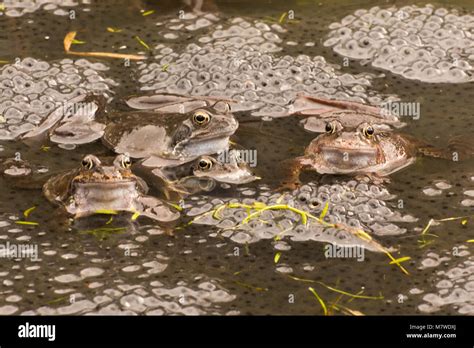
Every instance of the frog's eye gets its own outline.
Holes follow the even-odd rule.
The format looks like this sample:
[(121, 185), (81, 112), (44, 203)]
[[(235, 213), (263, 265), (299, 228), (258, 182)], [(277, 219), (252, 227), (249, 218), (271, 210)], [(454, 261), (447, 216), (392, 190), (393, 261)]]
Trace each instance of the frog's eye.
[(82, 165), (84, 169), (90, 170), (94, 167), (94, 163), (91, 158), (87, 157), (82, 160)]
[(326, 133), (330, 134), (334, 133), (336, 128), (335, 127), (332, 123), (328, 122), (329, 123), (326, 123), (325, 129)]
[(198, 166), (199, 170), (206, 171), (210, 170), (212, 167), (212, 162), (208, 159), (202, 159), (198, 162)]
[(210, 114), (203, 110), (199, 110), (194, 113), (192, 119), (193, 123), (198, 126), (202, 126), (207, 125), (210, 121), (211, 117)]
[(127, 156), (123, 156), (121, 160), (121, 165), (122, 167), (127, 169), (130, 168), (132, 163), (129, 157)]
[(368, 126), (363, 129), (363, 133), (365, 137), (369, 138), (373, 136), (375, 132), (374, 128), (373, 127), (369, 125), (370, 126)]

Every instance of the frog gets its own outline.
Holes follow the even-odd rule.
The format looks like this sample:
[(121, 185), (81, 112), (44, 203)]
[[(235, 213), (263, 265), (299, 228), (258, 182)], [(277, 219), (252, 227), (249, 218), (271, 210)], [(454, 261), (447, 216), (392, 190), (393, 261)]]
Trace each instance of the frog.
[[(112, 120), (106, 127), (102, 141), (105, 145), (117, 153), (126, 153), (133, 158), (144, 159), (142, 165), (155, 168), (175, 166), (191, 161), (201, 155), (210, 155), (228, 149), (230, 137), (235, 133), (238, 127), (238, 122), (230, 111), (230, 105), (222, 101), (217, 101), (211, 106), (205, 106), (182, 113), (178, 112), (161, 112), (154, 110), (146, 109), (121, 113), (115, 113)], [(173, 104), (173, 110), (179, 108), (178, 104)]]
[(200, 156), (194, 160), (183, 164), (179, 166), (159, 168), (155, 168), (151, 172), (154, 178), (150, 180), (154, 182), (158, 179), (160, 184), (158, 186), (163, 187), (168, 189), (167, 194), (172, 191), (178, 194), (180, 198), (203, 191), (208, 192), (212, 191), (218, 184), (237, 185), (247, 184), (262, 179), (252, 173), (248, 164), (242, 161), (237, 150), (229, 150), (225, 157), (218, 154), (212, 156), (208, 155), (204, 155)]
[(304, 155), (289, 161), (286, 166), (287, 170), (281, 189), (292, 189), (298, 187), (300, 183), (299, 177), (302, 170), (315, 170), (318, 174), (349, 175), (354, 176), (360, 179), (367, 178), (372, 181), (382, 183), (389, 181), (388, 176), (412, 164), (420, 156), (427, 156), (452, 160), (452, 152), (447, 149), (440, 149), (421, 141), (410, 135), (387, 130), (382, 126), (365, 122), (361, 123), (356, 128), (351, 127), (345, 128), (341, 122), (334, 120), (326, 123), (325, 132), (316, 137), (305, 149)]
[[(87, 93), (78, 95), (65, 102), (59, 103), (55, 109), (36, 127), (23, 135), (22, 140), (32, 142), (38, 139), (48, 138), (52, 142), (64, 147), (71, 148), (103, 139), (105, 144), (112, 148), (116, 146), (115, 142), (126, 136), (127, 131), (135, 131), (126, 139), (131, 142), (126, 145), (135, 148), (134, 142), (140, 142), (142, 134), (160, 139), (169, 139), (162, 135), (162, 131), (169, 132), (176, 131), (175, 138), (177, 147), (184, 145), (189, 137), (189, 145), (186, 149), (186, 154), (200, 141), (201, 148), (209, 144), (204, 152), (214, 151), (214, 153), (226, 147), (228, 136), (234, 133), (239, 124), (230, 112), (230, 105), (236, 101), (222, 98), (192, 96), (163, 93), (151, 95), (133, 96), (126, 99), (125, 103), (132, 111), (126, 110), (122, 112), (108, 108), (108, 99), (102, 94)], [(174, 152), (174, 156), (179, 156), (180, 148), (168, 148), (164, 146), (159, 154), (167, 157), (163, 152)], [(200, 122), (202, 116), (196, 116), (195, 122), (185, 120), (192, 113), (205, 114)], [(164, 141), (156, 144), (158, 148), (163, 145)], [(167, 165), (173, 160), (168, 158)], [(224, 138), (219, 138), (221, 131)], [(107, 130), (107, 136), (103, 138)], [(133, 137), (138, 134), (138, 138)]]
[(100, 213), (128, 212), (145, 216), (159, 222), (169, 222), (177, 220), (180, 215), (172, 206), (157, 198), (146, 195), (148, 191), (148, 186), (142, 178), (134, 174), (131, 169), (131, 158), (125, 154), (121, 154), (115, 157), (112, 164), (106, 166), (96, 155), (89, 154), (84, 157), (79, 167), (51, 177), (43, 186), (44, 197), (52, 203), (59, 206), (67, 213), (77, 219)]

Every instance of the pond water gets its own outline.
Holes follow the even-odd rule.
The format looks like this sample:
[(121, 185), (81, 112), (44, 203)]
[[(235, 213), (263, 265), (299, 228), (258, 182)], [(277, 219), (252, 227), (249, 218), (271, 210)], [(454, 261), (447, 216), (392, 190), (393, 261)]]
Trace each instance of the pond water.
[[(0, 158), (21, 157), (37, 169), (26, 185), (0, 177), (0, 245), (32, 245), (37, 257), (8, 258), (3, 250), (0, 266), (0, 314), (221, 314), (293, 314), (320, 315), (324, 313), (310, 286), (327, 305), (332, 314), (474, 314), (474, 261), (473, 250), (474, 160), (454, 161), (427, 157), (390, 176), (390, 183), (362, 185), (349, 177), (302, 175), (313, 195), (330, 194), (327, 220), (342, 219), (347, 223), (358, 206), (372, 216), (366, 222), (359, 213), (354, 219), (379, 243), (390, 250), (394, 258), (410, 258), (400, 263), (411, 275), (406, 274), (383, 253), (364, 248), (364, 258), (326, 258), (325, 246), (338, 240), (337, 233), (326, 235), (319, 228), (299, 233), (299, 220), (283, 212), (262, 216), (259, 223), (243, 228), (237, 224), (245, 212), (224, 214), (229, 225), (215, 221), (187, 223), (224, 201), (277, 203), (274, 194), (284, 170), (284, 160), (301, 155), (315, 134), (304, 130), (296, 117), (268, 118), (281, 112), (298, 90), (375, 104), (394, 99), (420, 104), (420, 118), (405, 117), (402, 132), (444, 148), (452, 137), (471, 137), (473, 126), (474, 90), (468, 65), (460, 65), (465, 75), (453, 75), (445, 82), (421, 81), (427, 78), (394, 71), (398, 64), (371, 63), (377, 49), (360, 59), (346, 59), (347, 50), (326, 43), (333, 25), (356, 11), (376, 7), (378, 1), (205, 1), (204, 13), (196, 15), (176, 2), (133, 1), (50, 1), (50, 5), (26, 6), (27, 2), (5, 1), (0, 14), (0, 108)], [(113, 156), (99, 141), (74, 147), (60, 146), (45, 139), (21, 140), (17, 135), (37, 126), (50, 112), (51, 106), (78, 93), (97, 91), (109, 96), (109, 110), (126, 110), (122, 98), (152, 91), (206, 95), (206, 86), (212, 86), (213, 95), (231, 97), (241, 102), (236, 116), (241, 124), (232, 140), (245, 148), (258, 150), (257, 173), (262, 180), (236, 188), (224, 188), (184, 199), (183, 219), (166, 232), (152, 220), (138, 218), (99, 216), (73, 221), (63, 215), (42, 196), (41, 184), (49, 174), (77, 167), (84, 155)], [(144, 54), (148, 59), (141, 61), (68, 55), (64, 52), (63, 39), (69, 31), (78, 31), (73, 50)], [(438, 50), (450, 65), (455, 58), (472, 65), (474, 52), (468, 44), (474, 34), (470, 18), (461, 29), (467, 47), (438, 46)], [(441, 1), (429, 3), (450, 13), (474, 15), (474, 5), (469, 1)], [(301, 78), (294, 80), (270, 71), (286, 71), (290, 65)], [(410, 1), (387, 1), (381, 8), (412, 6)], [(299, 192), (287, 195), (284, 203), (297, 203)], [(220, 65), (224, 80), (208, 71)], [(232, 62), (249, 66), (243, 71), (232, 70)], [(278, 228), (270, 229), (267, 219), (278, 218)], [(240, 93), (245, 83), (249, 84), (255, 93)], [(449, 220), (434, 223), (425, 231), (430, 219)], [(285, 223), (289, 223), (291, 232), (282, 235)], [(416, 5), (424, 9), (429, 2), (418, 1)], [(198, 55), (202, 55), (195, 64), (186, 64)], [(330, 202), (333, 196), (350, 198)], [(241, 50), (251, 44), (255, 51)], [(206, 49), (197, 54), (196, 45)], [(258, 81), (252, 73), (262, 72)], [(416, 18), (422, 24), (428, 18)]]

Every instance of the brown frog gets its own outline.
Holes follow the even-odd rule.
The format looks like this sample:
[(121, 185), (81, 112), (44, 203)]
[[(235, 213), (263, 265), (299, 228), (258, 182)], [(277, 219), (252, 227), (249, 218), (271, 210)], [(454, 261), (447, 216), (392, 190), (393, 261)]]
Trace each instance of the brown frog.
[(321, 134), (312, 141), (306, 149), (304, 155), (293, 160), (288, 167), (288, 173), (284, 181), (284, 188), (293, 188), (299, 184), (299, 177), (302, 170), (311, 169), (320, 174), (333, 174), (369, 176), (374, 179), (387, 176), (413, 163), (419, 155), (423, 155), (448, 159), (452, 159), (452, 152), (433, 147), (408, 135), (387, 131), (382, 127), (368, 123), (363, 123), (355, 128), (344, 128), (339, 121), (331, 121), (326, 124), (325, 133)]
[(238, 129), (238, 122), (231, 113), (226, 103), (219, 103), (225, 105), (224, 110), (220, 109), (215, 105), (211, 107), (203, 107), (183, 113), (162, 113), (145, 110), (115, 114), (112, 122), (107, 125), (103, 139), (104, 144), (118, 153), (127, 153), (134, 158), (145, 158), (144, 165), (150, 167), (162, 167), (179, 165), (190, 161), (201, 155), (210, 155), (227, 149), (229, 145), (229, 138)]
[(152, 219), (165, 222), (179, 219), (179, 213), (157, 198), (146, 196), (149, 187), (141, 178), (133, 174), (130, 168), (131, 164), (130, 158), (125, 155), (120, 155), (115, 158), (112, 165), (104, 165), (95, 155), (86, 155), (80, 167), (50, 178), (43, 187), (43, 193), (48, 200), (64, 208), (66, 212), (78, 218), (106, 211), (131, 212), (146, 216)]
[(159, 186), (168, 190), (180, 193), (182, 197), (199, 192), (204, 191), (208, 192), (213, 190), (219, 184), (237, 185), (246, 184), (260, 179), (260, 177), (254, 175), (250, 169), (248, 164), (241, 160), (237, 150), (230, 150), (227, 155), (227, 160), (225, 161), (218, 155), (211, 156), (207, 155), (203, 155), (192, 161), (175, 167), (156, 168), (152, 170), (153, 177), (149, 180), (155, 182), (158, 178), (160, 182)]

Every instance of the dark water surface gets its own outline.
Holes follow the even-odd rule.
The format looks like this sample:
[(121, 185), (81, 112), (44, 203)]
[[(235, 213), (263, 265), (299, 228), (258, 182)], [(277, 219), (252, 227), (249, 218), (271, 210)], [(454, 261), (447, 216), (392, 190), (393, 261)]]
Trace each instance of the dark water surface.
[[(334, 302), (348, 309), (366, 314), (474, 314), (474, 259), (471, 254), (474, 243), (473, 221), (452, 220), (430, 227), (429, 245), (419, 243), (421, 232), (431, 218), (439, 219), (471, 215), (473, 208), (462, 204), (474, 190), (474, 161), (454, 162), (424, 157), (411, 166), (393, 175), (386, 189), (397, 197), (386, 203), (391, 209), (419, 219), (412, 223), (398, 223), (407, 231), (399, 235), (376, 237), (382, 244), (398, 250), (393, 252), (394, 257), (412, 257), (403, 263), (411, 275), (406, 275), (383, 254), (366, 252), (364, 263), (353, 259), (325, 259), (322, 242), (263, 239), (247, 245), (235, 242), (205, 225), (181, 226), (171, 234), (163, 233), (152, 221), (140, 218), (134, 224), (127, 217), (110, 225), (123, 228), (107, 233), (94, 230), (95, 226), (103, 226), (109, 217), (97, 217), (74, 223), (58, 214), (38, 189), (18, 189), (0, 177), (0, 243), (38, 245), (39, 260), (2, 258), (0, 264), (0, 314), (80, 314), (91, 313), (184, 314), (322, 314), (321, 306), (307, 287), (312, 287), (329, 306)], [(145, 52), (136, 35), (152, 48), (151, 61), (156, 53), (152, 49), (165, 41), (155, 24), (175, 18), (181, 7), (172, 2), (124, 1), (99, 1), (89, 5), (67, 6), (63, 9), (77, 9), (75, 20), (43, 9), (18, 17), (0, 16), (0, 60), (12, 62), (17, 58), (31, 57), (49, 62), (66, 58), (76, 58), (63, 53), (62, 41), (67, 31), (78, 30), (78, 38), (87, 44), (73, 46), (78, 50), (135, 53)], [(321, 55), (330, 63), (342, 65), (342, 57), (322, 45), (330, 24), (359, 9), (382, 6), (414, 4), (408, 1), (333, 1), (216, 1), (213, 7), (222, 19), (241, 17), (250, 21), (270, 17), (277, 22), (283, 12), (293, 10), (298, 22), (284, 24), (283, 42), (294, 41), (297, 45), (282, 44), (283, 50), (272, 55)], [(385, 78), (375, 79), (368, 90), (383, 94), (397, 95), (400, 99), (422, 103), (420, 120), (407, 120), (405, 132), (443, 147), (452, 136), (471, 136), (473, 128), (474, 89), (472, 84), (432, 84), (407, 80), (384, 70)], [(314, 135), (302, 130), (295, 119), (277, 119), (270, 122), (244, 122), (235, 137), (241, 146), (258, 149), (258, 169), (263, 183), (274, 188), (281, 172), (281, 161), (300, 154)], [(66, 150), (45, 141), (26, 143), (19, 141), (0, 141), (1, 158), (12, 157), (17, 152), (32, 164), (48, 168), (50, 173), (76, 167), (85, 154), (112, 155), (100, 142)], [(140, 92), (138, 64), (132, 62), (130, 67), (124, 67), (122, 60), (88, 58), (92, 62), (102, 62), (111, 68), (104, 74), (119, 83), (113, 87), (111, 108), (124, 108), (120, 98)], [(473, 13), (474, 6), (471, 1), (431, 2), (436, 7), (449, 6)], [(352, 61), (343, 71), (352, 74), (366, 72), (378, 75), (382, 72)], [(201, 32), (182, 32), (174, 44), (177, 48), (192, 43)], [(321, 282), (332, 287), (355, 294), (384, 297), (379, 299), (351, 298), (314, 282), (301, 279)], [(209, 202), (215, 196), (232, 196), (243, 200), (242, 191), (225, 190), (210, 194)], [(14, 221), (25, 219), (22, 212), (36, 206), (27, 219), (39, 225), (21, 225)], [(110, 33), (106, 27), (121, 28), (121, 33)], [(427, 195), (427, 188), (439, 190), (437, 195)], [(142, 16), (141, 9), (156, 11), (148, 16)], [(275, 262), (277, 252), (281, 257)]]

